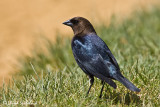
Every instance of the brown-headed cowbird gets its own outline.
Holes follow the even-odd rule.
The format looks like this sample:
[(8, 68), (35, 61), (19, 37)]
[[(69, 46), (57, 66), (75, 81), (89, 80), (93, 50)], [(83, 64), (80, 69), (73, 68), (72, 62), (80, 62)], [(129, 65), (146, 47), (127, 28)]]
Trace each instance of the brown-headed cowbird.
[(88, 95), (92, 85), (93, 85), (94, 80), (94, 76), (102, 80), (103, 85), (100, 93), (100, 98), (102, 95), (102, 93), (104, 86), (105, 81), (107, 83), (115, 89), (117, 87), (114, 81), (112, 81), (112, 79), (116, 80), (120, 82), (126, 87), (131, 90), (136, 92), (140, 92), (140, 90), (121, 74), (119, 66), (115, 58), (108, 47), (102, 39), (98, 36), (97, 35), (91, 23), (86, 19), (82, 17), (75, 17), (71, 19), (64, 22), (63, 24), (64, 24), (71, 27), (74, 33), (74, 37), (73, 37), (71, 45), (72, 47), (72, 51), (75, 59), (80, 68), (88, 75), (90, 79), (90, 83), (91, 83), (88, 91), (87, 94)]

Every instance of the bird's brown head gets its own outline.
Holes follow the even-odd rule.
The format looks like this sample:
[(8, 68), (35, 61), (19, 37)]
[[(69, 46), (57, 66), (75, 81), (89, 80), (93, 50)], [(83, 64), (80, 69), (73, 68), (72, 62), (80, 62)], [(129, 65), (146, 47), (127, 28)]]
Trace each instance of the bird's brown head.
[(91, 23), (86, 19), (82, 17), (75, 17), (73, 18), (68, 20), (63, 23), (65, 25), (70, 26), (73, 30), (75, 36), (79, 36), (84, 35), (90, 33), (96, 33)]

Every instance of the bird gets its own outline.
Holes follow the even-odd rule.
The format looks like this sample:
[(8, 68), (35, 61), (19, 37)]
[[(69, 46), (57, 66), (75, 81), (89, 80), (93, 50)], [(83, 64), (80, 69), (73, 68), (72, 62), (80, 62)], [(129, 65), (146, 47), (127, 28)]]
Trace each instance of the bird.
[(90, 85), (86, 95), (88, 95), (94, 82), (94, 77), (99, 78), (102, 82), (102, 86), (99, 97), (101, 98), (102, 96), (102, 94), (105, 83), (107, 83), (116, 90), (117, 86), (115, 82), (112, 80), (116, 80), (123, 84), (125, 87), (132, 91), (136, 92), (140, 92), (140, 89), (138, 88), (126, 78), (124, 77), (120, 71), (120, 68), (115, 58), (106, 44), (97, 34), (94, 28), (90, 22), (85, 18), (81, 17), (74, 17), (70, 19), (62, 23), (72, 28), (74, 35), (72, 39), (71, 45), (72, 49), (73, 55), (77, 63), (84, 73), (88, 75), (90, 80)]

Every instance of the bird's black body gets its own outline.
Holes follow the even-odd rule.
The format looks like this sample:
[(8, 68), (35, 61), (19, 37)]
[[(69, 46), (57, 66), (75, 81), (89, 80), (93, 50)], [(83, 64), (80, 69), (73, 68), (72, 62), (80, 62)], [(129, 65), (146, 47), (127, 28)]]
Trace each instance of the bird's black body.
[(127, 79), (121, 74), (119, 66), (116, 60), (112, 54), (110, 50), (103, 40), (98, 36), (97, 35), (93, 27), (89, 22), (89, 21), (85, 19), (80, 17), (76, 17), (75, 19), (74, 18), (70, 20), (75, 20), (76, 20), (81, 21), (80, 26), (80, 28), (83, 24), (83, 27), (78, 31), (74, 31), (79, 27), (74, 28), (74, 24), (73, 26), (71, 26), (75, 34), (75, 35), (72, 40), (72, 44), (71, 44), (74, 57), (77, 63), (82, 70), (89, 76), (91, 80), (91, 84), (89, 89), (88, 92), (88, 94), (94, 81), (94, 76), (102, 80), (103, 84), (101, 91), (100, 97), (101, 97), (104, 85), (104, 82), (108, 83), (111, 86), (116, 89), (117, 86), (116, 85), (114, 81), (112, 81), (112, 79), (117, 80), (119, 81), (129, 89), (133, 91), (139, 92), (140, 90), (135, 86)]

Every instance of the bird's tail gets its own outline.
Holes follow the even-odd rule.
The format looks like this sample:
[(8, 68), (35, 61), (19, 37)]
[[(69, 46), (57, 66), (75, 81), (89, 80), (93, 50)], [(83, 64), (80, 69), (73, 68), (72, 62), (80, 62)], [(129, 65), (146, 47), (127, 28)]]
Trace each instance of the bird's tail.
[(131, 90), (131, 91), (140, 92), (140, 89), (139, 89), (126, 78), (120, 75), (115, 75), (114, 78), (120, 82), (127, 88)]

